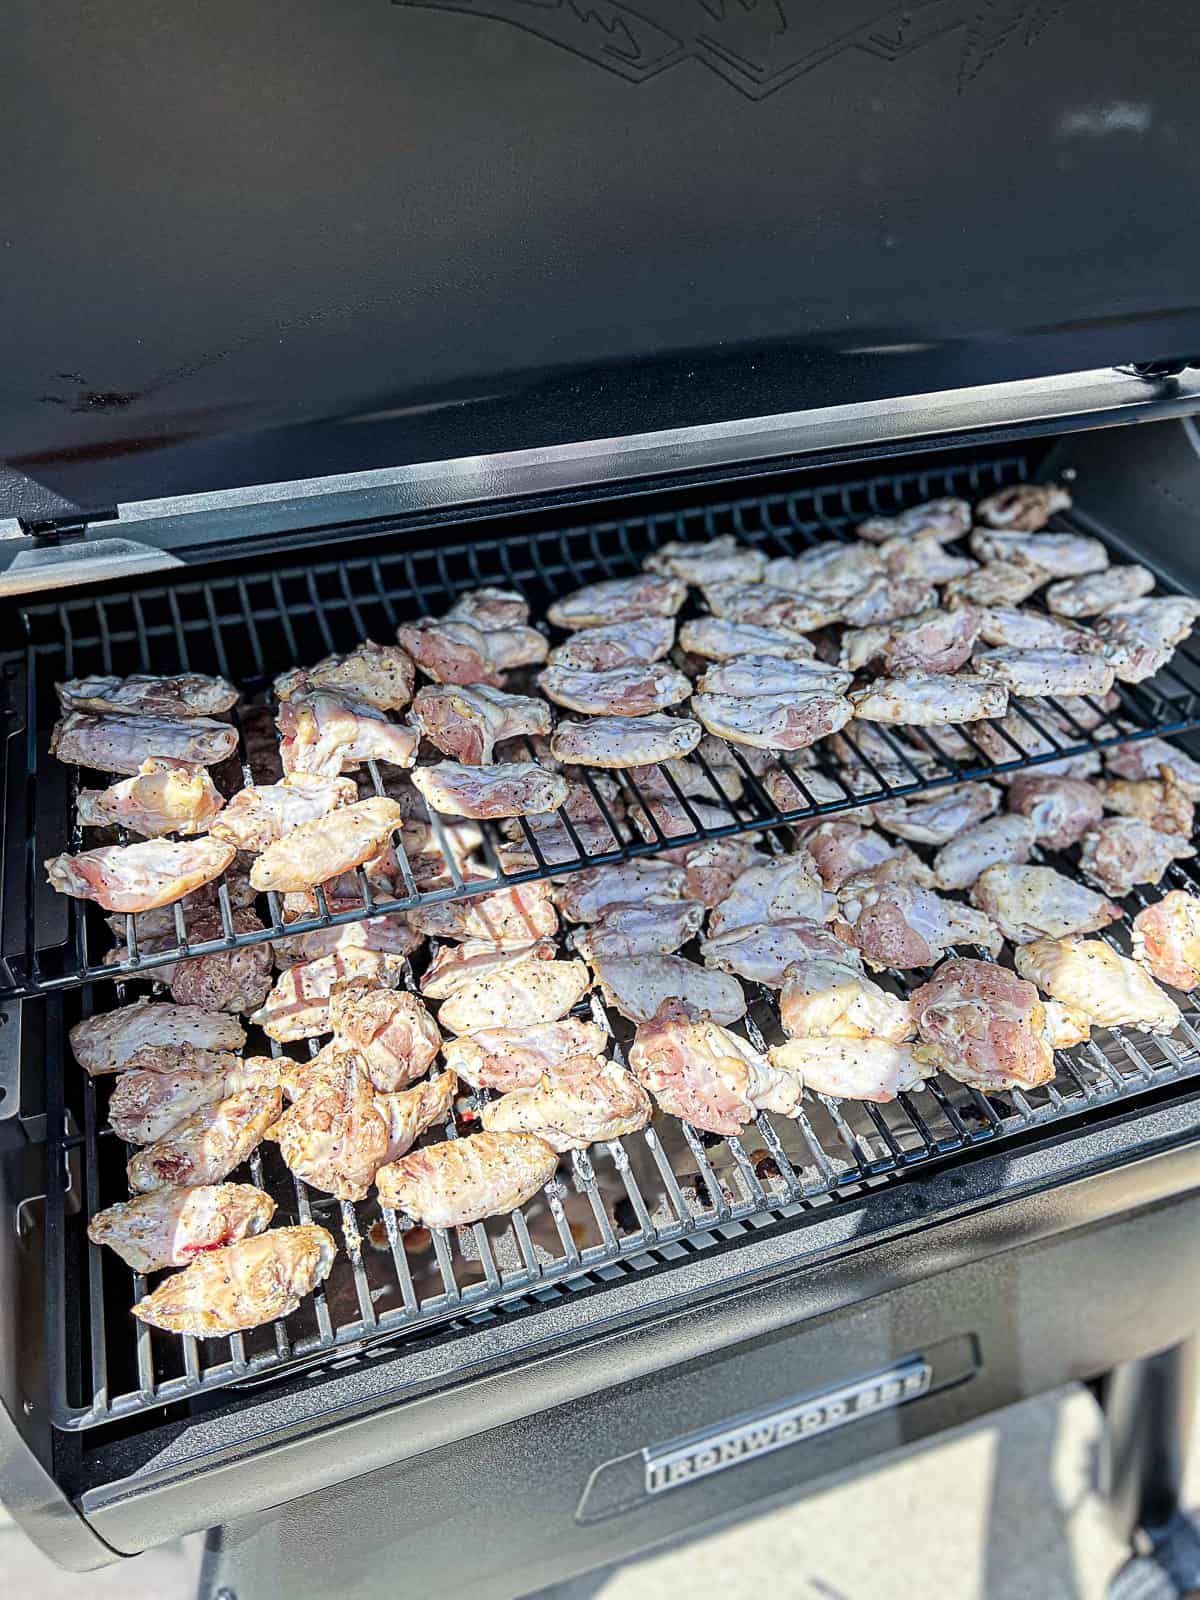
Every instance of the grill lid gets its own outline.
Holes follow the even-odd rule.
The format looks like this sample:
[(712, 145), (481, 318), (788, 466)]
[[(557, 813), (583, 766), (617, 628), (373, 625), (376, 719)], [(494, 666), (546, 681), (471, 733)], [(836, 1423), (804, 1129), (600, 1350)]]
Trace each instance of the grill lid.
[(867, 0), (838, 4), (700, 5), (691, 0), (547, 6), (521, 0), (373, 0), (337, 7), (163, 6), (148, 28), (140, 11), (15, 0), (8, 32), (0, 514), (34, 520), (146, 498), (587, 439), (1168, 357), (1200, 350), (1191, 264), (1200, 248), (1192, 156), (1197, 128), (1190, 17), (1180, 8), (1090, 7), (1084, 28), (1063, 5), (926, 0), (881, 13)]

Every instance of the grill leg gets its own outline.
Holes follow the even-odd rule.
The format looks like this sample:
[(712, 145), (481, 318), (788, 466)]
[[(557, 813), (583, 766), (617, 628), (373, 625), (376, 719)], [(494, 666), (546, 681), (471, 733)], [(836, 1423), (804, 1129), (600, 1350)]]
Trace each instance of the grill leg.
[(1181, 1509), (1180, 1498), (1186, 1447), (1196, 1405), (1199, 1343), (1195, 1338), (1158, 1354), (1114, 1369), (1097, 1384), (1097, 1394), (1105, 1416), (1107, 1440), (1107, 1496), (1112, 1526), (1123, 1542), (1142, 1553), (1118, 1574), (1110, 1591), (1110, 1600), (1155, 1600), (1186, 1594), (1200, 1585), (1200, 1524)]

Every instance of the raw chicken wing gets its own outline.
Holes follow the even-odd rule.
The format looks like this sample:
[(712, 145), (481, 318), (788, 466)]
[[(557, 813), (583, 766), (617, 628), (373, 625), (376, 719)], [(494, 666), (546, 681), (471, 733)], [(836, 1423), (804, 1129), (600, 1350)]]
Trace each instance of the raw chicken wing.
[(232, 755), (237, 748), (237, 731), (228, 724), (203, 717), (187, 719), (124, 715), (109, 716), (70, 712), (57, 723), (51, 735), (49, 751), (64, 763), (82, 766), (103, 772), (137, 776), (149, 758), (180, 761), (195, 765), (212, 766)]
[(666, 1001), (677, 1001), (692, 1016), (706, 1014), (719, 1024), (737, 1021), (746, 1011), (746, 1000), (740, 984), (732, 977), (700, 967), (693, 962), (671, 954), (633, 957), (598, 957), (595, 964), (596, 978), (606, 1001), (623, 1016), (636, 1023), (649, 1021)]
[(329, 880), (379, 855), (404, 820), (401, 805), (385, 796), (379, 796), (342, 806), (317, 819), (297, 825), (288, 834), (268, 846), (251, 867), (250, 882), (259, 891), (298, 891)]
[(684, 885), (685, 868), (665, 860), (641, 858), (587, 870), (570, 876), (558, 891), (558, 903), (563, 914), (570, 922), (590, 922), (601, 918), (609, 907), (626, 904), (647, 897), (678, 897)]
[(763, 553), (740, 544), (730, 534), (701, 542), (675, 541), (663, 545), (645, 559), (643, 566), (646, 571), (677, 578), (690, 585), (700, 587), (720, 581), (761, 582), (767, 558)]
[(421, 993), (430, 1000), (444, 1000), (477, 980), (513, 969), (532, 959), (552, 961), (557, 953), (554, 941), (546, 940), (508, 948), (483, 940), (469, 940), (462, 943), (434, 946), (430, 963), (420, 980)]
[(172, 833), (190, 836), (206, 831), (225, 803), (204, 767), (190, 763), (153, 757), (143, 762), (138, 774), (101, 791), (81, 790), (77, 800), (77, 815), (80, 826), (120, 826), (149, 839)]
[(560, 722), (551, 737), (550, 746), (553, 758), (567, 764), (580, 764), (606, 768), (628, 768), (679, 758), (691, 753), (700, 742), (702, 731), (699, 723), (688, 718), (663, 715), (640, 717), (610, 717)]
[(545, 614), (551, 624), (569, 631), (630, 621), (645, 617), (673, 617), (684, 603), (687, 593), (687, 584), (675, 577), (647, 574), (640, 576), (602, 581), (579, 589), (551, 605)]
[(1177, 646), (1191, 631), (1200, 613), (1200, 601), (1182, 596), (1140, 598), (1113, 609), (1095, 623), (1095, 630), (1102, 642), (1103, 653), (1121, 681), (1137, 683), (1152, 676), (1169, 662)]
[[(151, 968), (147, 975), (169, 983), (173, 1000), (182, 1005), (195, 1005), (207, 1011), (250, 1012), (260, 1007), (270, 989), (274, 953), (271, 943), (264, 941), (247, 946), (210, 952), (179, 961), (171, 967)], [(225, 927), (219, 912), (197, 913), (186, 923), (186, 935), (189, 946), (225, 938)], [(240, 937), (263, 932), (263, 924), (252, 910), (237, 907), (231, 911), (232, 932)], [(147, 940), (138, 945), (142, 954), (150, 954), (158, 940)], [(178, 944), (177, 934), (166, 935), (169, 948)]]
[(712, 615), (684, 622), (679, 634), (679, 643), (682, 649), (690, 654), (719, 662), (737, 660), (745, 656), (766, 656), (796, 660), (812, 659), (815, 648), (805, 636), (781, 629), (730, 621)]
[(173, 903), (197, 887), (218, 878), (233, 861), (235, 847), (207, 838), (183, 842), (160, 839), (127, 846), (107, 846), (73, 856), (64, 854), (45, 862), (49, 882), (59, 892), (75, 898), (92, 900), (111, 912), (139, 912)]
[(310, 1076), (297, 1100), (272, 1126), (266, 1136), (279, 1145), (282, 1158), (294, 1175), (309, 1185), (343, 1200), (364, 1200), (377, 1171), (387, 1158), (388, 1130), (376, 1106), (376, 1098), (365, 1065), (354, 1051), (336, 1051)]
[(1102, 785), (1103, 803), (1106, 809), (1125, 816), (1136, 817), (1162, 832), (1177, 833), (1190, 838), (1194, 830), (1194, 802), (1169, 766), (1163, 765), (1157, 778), (1136, 780), (1110, 780)]
[(970, 504), (963, 499), (944, 497), (917, 505), (892, 516), (875, 516), (859, 524), (855, 531), (860, 538), (877, 543), (893, 538), (931, 536), (945, 542), (952, 542), (967, 532), (971, 524)]
[(849, 878), (880, 864), (896, 854), (898, 847), (875, 832), (850, 819), (837, 819), (819, 824), (805, 836), (804, 845), (815, 864), (822, 882), (827, 889), (836, 890)]
[(415, 674), (412, 660), (401, 648), (365, 640), (345, 655), (331, 654), (312, 667), (293, 669), (275, 678), (275, 696), (282, 701), (309, 696), (314, 690), (328, 690), (385, 711), (403, 709), (412, 697)]
[(948, 841), (938, 852), (934, 861), (936, 885), (941, 890), (969, 889), (986, 869), (997, 864), (1025, 864), (1037, 840), (1036, 825), (1026, 816), (1008, 815), (991, 817)]
[(1082, 577), (1065, 579), (1050, 585), (1044, 598), (1051, 612), (1071, 618), (1093, 617), (1106, 615), (1116, 608), (1151, 593), (1155, 585), (1154, 576), (1147, 568), (1137, 565), (1114, 565), (1101, 572)]
[(889, 576), (894, 579), (917, 579), (926, 583), (940, 583), (964, 576), (975, 569), (975, 562), (950, 550), (935, 537), (928, 535), (914, 537), (897, 537), (884, 541), (878, 549), (886, 564)]
[(858, 1039), (878, 1038), (898, 1043), (910, 1038), (915, 1031), (909, 1002), (885, 991), (864, 973), (857, 952), (847, 949), (845, 960), (816, 959), (799, 962), (787, 970), (780, 999), (780, 1017), (786, 1033), (799, 1038), (834, 1037)]
[(577, 1056), (600, 1056), (607, 1044), (607, 1032), (597, 1024), (568, 1016), (557, 1021), (526, 1026), (488, 1028), (471, 1035), (452, 1039), (443, 1044), (443, 1055), (449, 1069), (474, 1088), (506, 1091), (536, 1085), (547, 1070), (559, 1066)]
[(970, 546), (974, 554), (984, 561), (1009, 562), (1030, 567), (1045, 578), (1082, 576), (1102, 571), (1109, 565), (1106, 548), (1097, 538), (1069, 533), (1033, 533), (1017, 531), (995, 531), (979, 526), (971, 535)]
[(704, 589), (704, 598), (712, 615), (728, 621), (796, 633), (810, 632), (839, 620), (841, 613), (840, 602), (813, 594), (807, 595), (762, 583), (744, 584), (734, 582), (711, 585)]
[(770, 1049), (770, 1061), (775, 1068), (794, 1076), (810, 1092), (832, 1098), (888, 1103), (901, 1093), (920, 1089), (927, 1073), (914, 1057), (913, 1046), (881, 1038), (848, 1039), (833, 1037), (825, 1038), (794, 1038)]
[[(1115, 817), (1106, 819), (1083, 838), (1079, 865), (1084, 876), (1107, 893), (1117, 897), (1124, 897), (1139, 883), (1157, 884), (1173, 860), (1195, 856), (1195, 850), (1186, 838), (1178, 834), (1161, 832), (1137, 818)], [(1062, 931), (1090, 931), (1085, 928)]]
[(988, 606), (1017, 606), (1046, 581), (1046, 573), (1011, 561), (987, 562), (970, 572), (948, 581), (943, 590), (943, 602), (952, 608), (963, 605)]
[(247, 786), (236, 794), (210, 829), (211, 836), (235, 845), (239, 850), (261, 852), (299, 826), (323, 817), (336, 808), (350, 805), (357, 800), (357, 788), (352, 778), (295, 772), (277, 784)]
[(508, 947), (528, 944), (555, 934), (559, 926), (548, 881), (540, 880), (466, 900), (446, 901), (412, 909), (407, 915), (412, 926), (429, 937), (458, 940), (481, 940)]
[(699, 721), (710, 733), (737, 743), (770, 750), (796, 750), (810, 745), (845, 726), (854, 713), (850, 701), (840, 694), (821, 689), (798, 689), (790, 692), (752, 695), (698, 693), (692, 696), (691, 707)]
[(486, 1131), (498, 1132), (535, 1134), (560, 1153), (619, 1138), (647, 1126), (654, 1111), (649, 1096), (635, 1078), (617, 1063), (584, 1055), (547, 1069), (537, 1084), (514, 1090), (481, 1108), (481, 1122)]
[(942, 898), (932, 891), (900, 880), (867, 887), (860, 893), (853, 893), (849, 883), (840, 892), (844, 922), (837, 930), (860, 951), (872, 967), (904, 970), (934, 965), (949, 946), (968, 944), (982, 946), (991, 955), (998, 955), (1003, 941), (993, 918), (978, 910)]
[(1084, 780), (1030, 772), (1017, 774), (1009, 786), (1007, 803), (1010, 811), (1029, 819), (1034, 826), (1038, 843), (1055, 850), (1064, 849), (1075, 843), (1100, 821), (1103, 811), (1101, 794), (1093, 784)]
[(181, 1188), (217, 1183), (250, 1155), (282, 1113), (283, 1097), (280, 1088), (257, 1086), (236, 1092), (215, 1103), (204, 1106), (174, 1126), (166, 1136), (134, 1154), (126, 1166), (130, 1188), (144, 1192), (166, 1187)]
[(871, 580), (885, 571), (883, 558), (869, 546), (831, 542), (818, 545), (799, 556), (775, 558), (766, 567), (762, 581), (776, 588), (832, 600), (844, 600), (857, 593)]
[(841, 663), (854, 672), (877, 663), (889, 676), (902, 676), (910, 672), (939, 674), (955, 672), (969, 660), (979, 630), (981, 614), (973, 607), (963, 606), (955, 610), (929, 609), (888, 624), (847, 631), (842, 640)]
[(585, 715), (638, 717), (661, 711), (688, 698), (691, 692), (691, 682), (683, 673), (662, 661), (599, 672), (582, 671), (564, 666), (547, 666), (538, 675), (538, 684), (547, 697), (557, 704)]
[(1133, 921), (1133, 957), (1158, 981), (1188, 992), (1200, 985), (1200, 901), (1193, 895), (1180, 890), (1172, 890), (1157, 903), (1140, 911)]
[(387, 974), (397, 972), (403, 958), (379, 951), (352, 946), (340, 949), (336, 953), (296, 964), (283, 972), (261, 1008), (250, 1017), (271, 1039), (287, 1042), (329, 1032), (329, 1004), (334, 985), (345, 979), (359, 977), (385, 983)]
[(406, 768), (414, 764), (420, 735), (413, 728), (388, 720), (385, 714), (370, 705), (324, 691), (318, 691), (281, 703), (276, 721), (281, 733), (280, 754), (285, 774), (306, 773), (332, 777), (372, 760)]
[(425, 1147), (379, 1169), (376, 1180), (380, 1206), (402, 1210), (415, 1221), (431, 1228), (465, 1226), (489, 1216), (505, 1214), (528, 1202), (553, 1176), (558, 1164), (558, 1153), (540, 1137), (522, 1132), (483, 1132)]
[(686, 899), (697, 901), (710, 910), (725, 898), (737, 877), (754, 861), (758, 853), (753, 840), (727, 838), (707, 841), (690, 847), (680, 854), (686, 872), (682, 892)]
[(850, 692), (855, 717), (867, 721), (897, 724), (937, 724), (1002, 717), (1007, 710), (1008, 690), (1004, 685), (975, 674), (913, 674), (900, 677), (878, 679), (868, 687)]
[(1113, 685), (1113, 668), (1100, 653), (1084, 653), (1052, 648), (1019, 648), (1014, 647), (976, 651), (973, 662), (974, 671), (983, 677), (1005, 684), (1016, 695), (1105, 695)]
[(275, 1211), (275, 1201), (253, 1185), (222, 1184), (185, 1189), (165, 1189), (139, 1195), (98, 1212), (88, 1225), (88, 1238), (97, 1245), (108, 1245), (135, 1273), (148, 1274), (165, 1268), (185, 1266), (200, 1255), (265, 1231)]
[(705, 909), (701, 903), (684, 899), (647, 897), (634, 903), (610, 907), (603, 918), (582, 933), (576, 935), (575, 944), (580, 956), (594, 965), (598, 958), (671, 953), (686, 943), (700, 931)]
[(1044, 613), (1015, 607), (994, 605), (981, 610), (980, 637), (986, 644), (1020, 651), (1043, 649), (1080, 652), (1098, 649), (1099, 641), (1090, 629), (1075, 626)]
[(486, 629), (469, 620), (450, 617), (435, 619), (426, 617), (397, 629), (397, 640), (426, 676), (442, 684), (503, 686), (503, 671), (518, 664), (534, 664), (545, 659), (548, 648), (547, 641), (538, 631), (521, 625), (500, 629)]
[(984, 783), (969, 783), (949, 788), (924, 799), (884, 801), (872, 808), (876, 822), (887, 832), (911, 842), (941, 846), (996, 812), (1001, 800), (1001, 792), (995, 785)]
[(990, 527), (1035, 532), (1043, 528), (1054, 513), (1071, 508), (1072, 500), (1069, 491), (1057, 485), (1041, 485), (1023, 484), (1001, 490), (980, 502), (976, 508), (976, 517)]
[(485, 1028), (502, 1026), (517, 1027), (558, 1020), (574, 1007), (591, 986), (588, 968), (582, 961), (544, 960), (533, 954), (522, 961), (493, 974), (482, 976), (457, 988), (441, 1006), (438, 1019), (441, 1029), (454, 1034), (470, 1034)]
[(937, 1066), (969, 1086), (988, 1092), (1011, 1088), (1034, 1089), (1052, 1080), (1055, 1071), (1051, 1047), (1046, 1038), (1046, 1013), (1035, 986), (994, 963), (956, 957), (941, 964), (930, 980), (911, 994), (912, 1012), (923, 1043), (936, 1051)]
[(91, 712), (174, 718), (214, 717), (230, 710), (238, 699), (238, 691), (223, 678), (192, 673), (184, 673), (173, 676), (133, 675), (126, 677), (96, 675), (56, 684), (55, 688), (60, 704), (65, 711)]
[(402, 913), (390, 913), (356, 922), (339, 924), (274, 940), (272, 946), (277, 962), (281, 967), (314, 960), (352, 948), (358, 948), (399, 957), (410, 955), (422, 942), (422, 937)]
[(1160, 739), (1144, 739), (1111, 748), (1105, 752), (1105, 768), (1114, 776), (1134, 780), (1160, 777), (1162, 767), (1168, 767), (1188, 797), (1194, 801), (1200, 801), (1200, 765), (1182, 750)]
[(412, 781), (434, 811), (476, 819), (507, 817), (552, 812), (566, 801), (569, 791), (567, 780), (533, 762), (498, 764), (486, 767), (473, 767), (445, 760), (432, 766), (415, 768)]
[(533, 697), (507, 693), (488, 686), (429, 685), (419, 690), (410, 712), (412, 722), (435, 748), (456, 761), (475, 766), (492, 764), (495, 742), (505, 739), (550, 734), (551, 714), (545, 703)]
[(1104, 941), (1076, 936), (1056, 940), (1042, 939), (1019, 947), (1013, 956), (1018, 973), (1055, 1000), (1089, 1018), (1093, 1024), (1106, 1027), (1137, 1027), (1153, 1033), (1170, 1033), (1181, 1020), (1177, 1006), (1134, 961), (1122, 956)]
[(208, 1338), (243, 1331), (293, 1313), (302, 1299), (327, 1278), (338, 1248), (330, 1234), (323, 1227), (307, 1224), (272, 1230), (197, 1257), (184, 1271), (170, 1277), (131, 1310), (143, 1322), (170, 1332)]
[(749, 697), (811, 691), (822, 691), (836, 695), (843, 693), (852, 683), (852, 672), (810, 660), (796, 660), (778, 656), (751, 656), (709, 668), (698, 678), (696, 688), (703, 693)]
[(208, 1067), (200, 1063), (201, 1052), (180, 1058), (186, 1063), (173, 1070), (151, 1070), (136, 1067), (119, 1074), (109, 1104), (109, 1122), (119, 1137), (130, 1144), (149, 1145), (166, 1136), (177, 1125), (203, 1108), (247, 1089), (276, 1087), (280, 1082), (281, 1068), (271, 1057), (250, 1057), (243, 1061), (231, 1056), (215, 1058), (228, 1066)]
[(691, 1020), (668, 999), (654, 1016), (641, 1021), (629, 1051), (629, 1067), (662, 1108), (698, 1130), (733, 1137), (762, 1110), (790, 1116), (800, 1107), (803, 1086), (794, 1074), (775, 1068), (743, 1038), (707, 1019)]
[(750, 866), (737, 878), (726, 897), (710, 914), (708, 929), (710, 939), (738, 927), (799, 918), (821, 922), (831, 914), (836, 900), (825, 891), (813, 858), (802, 848), (790, 854), (766, 859)]
[(1120, 917), (1121, 907), (1048, 867), (1000, 864), (989, 868), (977, 879), (970, 892), (971, 903), (993, 917), (1006, 938), (1018, 945), (1046, 937), (1053, 938), (1096, 931)]
[(656, 662), (669, 653), (676, 637), (674, 618), (650, 616), (583, 630), (571, 634), (565, 642), (551, 650), (548, 658), (551, 665), (588, 672), (603, 672)]
[(799, 918), (786, 921), (751, 924), (711, 937), (700, 945), (700, 952), (707, 967), (730, 973), (772, 989), (781, 988), (787, 972), (793, 965), (817, 959), (834, 960), (852, 957), (842, 940), (820, 923)]
[(368, 979), (348, 979), (334, 985), (330, 997), (328, 1019), (334, 1034), (334, 1045), (354, 1050), (365, 1066), (371, 1086), (381, 1093), (395, 1093), (425, 1074), (436, 1057), (442, 1042), (440, 1030), (421, 998), (407, 991), (376, 986)]
[(185, 1046), (223, 1052), (240, 1051), (246, 1040), (245, 1030), (235, 1017), (192, 1007), (140, 1000), (115, 1010), (87, 1017), (70, 1029), (69, 1040), (78, 1063), (91, 1075), (124, 1070), (139, 1052), (150, 1049), (177, 1051)]
[(926, 610), (937, 604), (937, 590), (925, 575), (908, 576), (889, 573), (874, 578), (855, 594), (842, 602), (841, 619), (852, 627), (859, 628), (888, 623)]

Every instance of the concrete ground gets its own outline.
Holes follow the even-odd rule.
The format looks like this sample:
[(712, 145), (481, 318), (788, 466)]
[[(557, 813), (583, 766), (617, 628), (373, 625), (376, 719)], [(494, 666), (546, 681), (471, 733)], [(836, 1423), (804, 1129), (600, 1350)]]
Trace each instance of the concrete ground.
[[(546, 1592), (546, 1600), (649, 1600), (673, 1594), (740, 1600), (903, 1600), (918, 1594), (954, 1600), (1102, 1600), (1109, 1579), (1125, 1557), (1105, 1525), (1095, 1487), (1100, 1440), (1099, 1415), (1087, 1391), (1074, 1388), (1029, 1401), (871, 1474), (609, 1573), (581, 1579)], [(164, 1548), (98, 1573), (76, 1576), (60, 1572), (40, 1556), (11, 1524), (0, 1524), (0, 1594), (58, 1600), (193, 1600), (199, 1561), (199, 1540)], [(1200, 1504), (1200, 1417), (1191, 1454), (1190, 1505)], [(397, 1578), (397, 1600), (424, 1595)], [(275, 1600), (243, 1594), (238, 1600)]]

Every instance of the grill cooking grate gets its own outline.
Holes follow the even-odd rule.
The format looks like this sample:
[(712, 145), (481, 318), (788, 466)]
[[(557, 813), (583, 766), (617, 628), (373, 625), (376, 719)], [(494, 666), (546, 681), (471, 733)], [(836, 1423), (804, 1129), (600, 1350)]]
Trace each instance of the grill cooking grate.
[[(44, 860), (79, 843), (72, 824), (79, 775), (48, 755), (49, 732), (57, 715), (54, 681), (94, 672), (220, 672), (244, 688), (239, 775), (270, 779), (277, 756), (267, 695), (277, 672), (369, 638), (389, 642), (399, 621), (444, 611), (459, 592), (488, 583), (519, 587), (540, 616), (551, 599), (581, 584), (632, 573), (651, 549), (671, 539), (705, 539), (726, 533), (776, 554), (794, 553), (824, 539), (848, 539), (857, 520), (947, 493), (975, 497), (1025, 476), (1026, 462), (1017, 456), (978, 463), (896, 473), (819, 489), (809, 487), (615, 521), (410, 552), (382, 549), (376, 554), (28, 607), (22, 613), (28, 646), (4, 665), (11, 712), (4, 773), (8, 838), (25, 840), (24, 851), (6, 851), (0, 1001), (153, 970), (179, 958), (263, 941), (283, 933), (278, 897), (259, 898), (263, 931), (234, 935), (228, 887), (217, 887), (222, 936), (191, 943), (178, 907), (175, 945), (149, 953), (139, 949), (127, 918), (127, 960), (105, 965), (114, 941), (96, 908), (55, 895), (44, 879)], [(929, 732), (913, 731), (924, 764), (884, 726), (873, 728), (895, 757), (883, 768), (851, 726), (843, 734), (854, 770), (823, 761), (819, 796), (808, 769), (791, 769), (793, 784), (778, 805), (734, 744), (726, 757), (743, 784), (740, 799), (730, 801), (712, 768), (700, 760), (711, 789), (703, 816), (664, 768), (658, 772), (687, 819), (686, 832), (666, 834), (639, 783), (626, 773), (616, 774), (627, 807), (635, 803), (649, 820), (649, 838), (609, 812), (596, 774), (575, 768), (606, 816), (613, 847), (588, 855), (568, 818), (564, 850), (549, 855), (523, 818), (520, 825), (534, 865), (502, 875), (495, 825), (483, 824), (486, 874), (466, 884), (436, 818), (431, 819), (450, 882), (422, 890), (419, 871), (398, 846), (404, 893), (394, 898), (373, 889), (360, 871), (358, 903), (287, 925), (291, 934), (466, 895), (711, 838), (770, 828), (890, 797), (904, 796), (1137, 738), (1191, 729), (1200, 715), (1200, 653), (1186, 643), (1152, 684), (1117, 686), (1121, 707), (1107, 715), (1093, 702), (1090, 729), (1055, 701), (1045, 701), (1054, 722), (1023, 713), (1019, 734), (994, 727), (1009, 757), (990, 760), (966, 725), (957, 757)]]
[[(1041, 1090), (987, 1096), (945, 1077), (930, 1080), (924, 1091), (880, 1106), (805, 1096), (803, 1114), (793, 1120), (763, 1116), (739, 1138), (717, 1139), (664, 1116), (638, 1134), (562, 1159), (555, 1180), (523, 1210), (460, 1230), (419, 1230), (370, 1199), (357, 1205), (336, 1201), (292, 1178), (274, 1145), (265, 1144), (233, 1178), (256, 1183), (277, 1200), (276, 1226), (311, 1219), (329, 1227), (341, 1247), (330, 1279), (290, 1318), (243, 1335), (204, 1341), (165, 1335), (133, 1322), (128, 1309), (146, 1288), (114, 1255), (87, 1242), (86, 1223), (97, 1211), (127, 1195), (123, 1167), (129, 1151), (103, 1123), (112, 1079), (88, 1079), (66, 1055), (65, 997), (51, 997), (47, 1027), (50, 1172), (47, 1221), (49, 1350), (54, 1424), (82, 1430), (236, 1383), (265, 1381), (283, 1371), (389, 1348), (415, 1332), (545, 1300), (568, 1286), (593, 1284), (719, 1243), (749, 1228), (797, 1216), (946, 1156), (1071, 1117), (1200, 1073), (1200, 993), (1185, 998), (1183, 1022), (1171, 1038), (1096, 1030), (1090, 1043), (1057, 1054), (1057, 1077)], [(773, 993), (747, 984), (752, 1005), (740, 1028), (759, 1049), (783, 1038)], [(622, 1061), (633, 1027), (591, 998), (592, 1015), (613, 1035), (612, 1055)], [(432, 1130), (424, 1142), (469, 1131), (476, 1100), (462, 1098), (446, 1131)], [(1127, 903), (1127, 921), (1102, 934), (1124, 954), (1129, 952), (1128, 918), (1155, 897), (1136, 894)], [(1200, 890), (1200, 873), (1174, 864), (1163, 886)], [(84, 1010), (122, 996), (107, 986), (83, 991)], [(897, 993), (917, 987), (924, 974), (880, 975)]]

